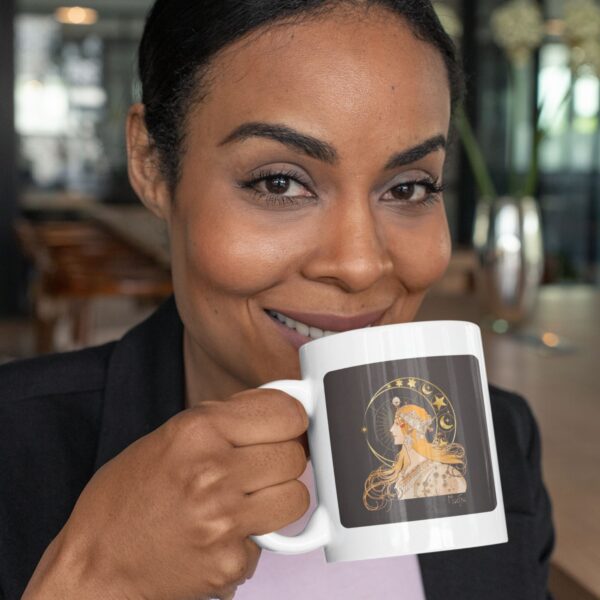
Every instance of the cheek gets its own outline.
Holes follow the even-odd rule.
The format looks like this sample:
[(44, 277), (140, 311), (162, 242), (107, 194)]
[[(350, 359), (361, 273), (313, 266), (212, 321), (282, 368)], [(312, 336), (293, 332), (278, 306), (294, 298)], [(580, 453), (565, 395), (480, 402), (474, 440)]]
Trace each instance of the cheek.
[(394, 228), (390, 225), (386, 236), (388, 251), (393, 260), (395, 272), (398, 278), (409, 291), (419, 291), (426, 290), (443, 277), (447, 269), (452, 251), (451, 242), (445, 211), (441, 210), (413, 227)]
[(285, 280), (301, 261), (307, 242), (300, 227), (278, 226), (271, 217), (250, 206), (246, 206), (237, 199), (228, 198), (217, 191), (210, 198), (222, 198), (220, 202), (198, 202), (196, 206), (182, 212), (182, 218), (177, 218), (173, 226), (178, 229), (174, 234), (173, 261), (174, 277), (176, 270), (186, 286), (201, 288), (203, 293), (209, 292), (234, 297), (248, 297), (270, 288)]

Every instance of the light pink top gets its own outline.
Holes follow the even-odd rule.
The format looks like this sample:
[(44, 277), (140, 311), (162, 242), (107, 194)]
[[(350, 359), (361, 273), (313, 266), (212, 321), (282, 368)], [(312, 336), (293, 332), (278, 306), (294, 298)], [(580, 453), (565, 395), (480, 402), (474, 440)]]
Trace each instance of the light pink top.
[[(320, 549), (309, 553), (297, 555), (280, 555), (267, 551), (263, 551), (253, 578), (238, 588), (234, 600), (269, 600), (273, 599), (298, 600), (371, 600), (378, 597), (402, 600), (425, 600), (419, 563), (416, 556), (408, 556), (349, 562), (325, 563), (324, 552)], [(311, 462), (300, 479), (311, 491), (311, 506), (303, 518), (281, 531), (287, 535), (294, 535), (301, 532), (315, 508), (314, 483)]]

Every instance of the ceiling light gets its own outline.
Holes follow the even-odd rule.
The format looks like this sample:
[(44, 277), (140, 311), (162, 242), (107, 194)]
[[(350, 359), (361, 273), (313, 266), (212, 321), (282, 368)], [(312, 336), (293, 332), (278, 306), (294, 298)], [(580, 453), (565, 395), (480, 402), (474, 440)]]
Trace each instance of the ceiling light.
[(73, 5), (72, 7), (60, 7), (55, 10), (55, 19), (59, 22), (64, 24), (79, 25), (90, 25), (96, 23), (98, 19), (98, 14), (96, 10)]

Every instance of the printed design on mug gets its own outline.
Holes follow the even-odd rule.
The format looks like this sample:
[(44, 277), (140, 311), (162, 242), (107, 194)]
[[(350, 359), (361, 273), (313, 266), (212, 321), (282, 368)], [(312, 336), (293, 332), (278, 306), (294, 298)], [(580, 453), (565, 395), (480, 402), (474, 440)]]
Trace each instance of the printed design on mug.
[(455, 412), (450, 400), (443, 390), (431, 382), (415, 377), (396, 378), (382, 386), (371, 398), (365, 411), (362, 431), (369, 449), (382, 465), (371, 472), (364, 483), (363, 504), (368, 511), (378, 511), (386, 508), (390, 509), (394, 501), (461, 494), (467, 491), (466, 470), (467, 460), (464, 446), (455, 442), (457, 426)]

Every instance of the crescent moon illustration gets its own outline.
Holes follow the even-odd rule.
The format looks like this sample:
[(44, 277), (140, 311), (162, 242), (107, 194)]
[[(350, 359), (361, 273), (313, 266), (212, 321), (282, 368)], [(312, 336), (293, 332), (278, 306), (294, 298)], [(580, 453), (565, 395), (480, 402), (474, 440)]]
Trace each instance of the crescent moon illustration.
[(422, 392), (427, 395), (431, 395), (433, 392), (433, 390), (429, 384), (423, 384), (422, 388)]
[(442, 416), (439, 421), (441, 428), (447, 431), (451, 430), (454, 428), (454, 424), (452, 422), (448, 423), (446, 417), (447, 416)]

